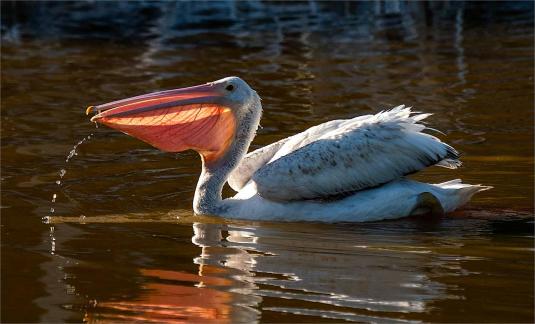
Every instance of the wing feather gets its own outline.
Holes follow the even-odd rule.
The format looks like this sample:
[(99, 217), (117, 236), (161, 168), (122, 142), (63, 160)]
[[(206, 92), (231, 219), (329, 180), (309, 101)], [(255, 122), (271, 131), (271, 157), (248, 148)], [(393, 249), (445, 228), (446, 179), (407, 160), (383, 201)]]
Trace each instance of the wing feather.
[(411, 114), (410, 108), (399, 106), (391, 110), (335, 123), (336, 127), (329, 127), (319, 136), (314, 136), (289, 147), (290, 140), (282, 145), (271, 161), (258, 169), (252, 176), (258, 192), (264, 198), (281, 201), (324, 198), (377, 186), (433, 165), (455, 168), (460, 165), (457, 151), (434, 136), (422, 132), (426, 127), (419, 122), (429, 116), (429, 114)]
[(277, 152), (289, 138), (285, 138), (269, 145), (250, 152), (242, 159), (237, 167), (230, 173), (228, 180), (229, 185), (233, 190), (238, 191), (242, 189), (256, 171), (270, 161)]
[(250, 180), (253, 174), (259, 169), (268, 163), (296, 150), (316, 140), (322, 135), (335, 129), (347, 120), (333, 120), (310, 128), (305, 131), (287, 138), (282, 139), (269, 145), (248, 153), (241, 161), (237, 167), (233, 170), (229, 176), (228, 182), (231, 188), (237, 191), (241, 190)]

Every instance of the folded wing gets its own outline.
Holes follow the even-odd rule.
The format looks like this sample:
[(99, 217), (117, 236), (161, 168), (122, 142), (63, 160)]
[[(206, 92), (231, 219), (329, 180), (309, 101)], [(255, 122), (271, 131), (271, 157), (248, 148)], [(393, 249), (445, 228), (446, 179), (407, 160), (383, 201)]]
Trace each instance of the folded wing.
[(233, 190), (238, 191), (242, 189), (256, 171), (270, 161), (277, 152), (289, 138), (285, 138), (269, 145), (258, 149), (249, 153), (244, 157), (236, 168), (230, 173), (228, 180), (229, 185)]
[[(268, 163), (278, 159), (278, 158), (292, 152), (301, 147), (314, 141), (323, 135), (337, 128), (348, 120), (334, 120), (310, 128), (302, 132), (287, 138), (282, 139), (276, 142), (248, 153), (241, 161), (237, 167), (233, 170), (229, 176), (228, 182), (231, 188), (237, 191), (241, 190), (251, 179), (252, 175), (259, 169)], [(356, 117), (358, 118), (369, 117), (367, 116)]]
[(460, 165), (457, 151), (434, 136), (422, 132), (426, 127), (419, 122), (430, 114), (412, 114), (410, 108), (399, 106), (393, 109), (373, 115), (363, 116), (348, 120), (339, 120), (316, 126), (300, 134), (299, 138), (292, 137), (280, 145), (269, 161), (258, 168), (249, 179), (255, 183), (259, 195), (267, 199), (282, 201), (325, 198), (365, 189), (383, 184), (432, 165), (454, 168)]

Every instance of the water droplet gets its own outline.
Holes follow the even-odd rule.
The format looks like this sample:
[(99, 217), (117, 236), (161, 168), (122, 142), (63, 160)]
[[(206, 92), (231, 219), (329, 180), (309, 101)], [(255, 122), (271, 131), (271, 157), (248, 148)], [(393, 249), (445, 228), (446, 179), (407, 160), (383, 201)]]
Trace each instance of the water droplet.
[(66, 160), (65, 161), (65, 162), (69, 162), (69, 161), (75, 154), (75, 148), (73, 148), (69, 153), (67, 156)]
[[(78, 155), (77, 149), (81, 144), (90, 139), (93, 135), (93, 133), (90, 134), (83, 138), (75, 144), (71, 150), (70, 150), (65, 159), (65, 163), (68, 163), (73, 157)], [(59, 187), (62, 183), (62, 180), (65, 176), (67, 172), (68, 171), (64, 168), (63, 168), (59, 170), (59, 180), (58, 178), (55, 182)], [(47, 216), (42, 218), (44, 223), (49, 223), (50, 221), (50, 216)], [(55, 193), (54, 193), (51, 201), (53, 204), (55, 203), (57, 198), (57, 194)], [(55, 211), (54, 207), (50, 207), (50, 213), (54, 213)]]
[(69, 153), (66, 158), (65, 162), (69, 162), (70, 159), (76, 155), (78, 155), (78, 153), (76, 151), (79, 145), (80, 145), (86, 141), (89, 137), (85, 137), (81, 140), (76, 144), (75, 144), (73, 148)]

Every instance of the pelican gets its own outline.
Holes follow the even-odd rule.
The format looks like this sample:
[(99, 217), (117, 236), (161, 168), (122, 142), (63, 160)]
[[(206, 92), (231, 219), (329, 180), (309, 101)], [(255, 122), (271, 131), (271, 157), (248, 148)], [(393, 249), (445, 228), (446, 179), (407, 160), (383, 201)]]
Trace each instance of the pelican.
[[(429, 184), (406, 179), (407, 175), (433, 165), (454, 169), (461, 165), (457, 150), (433, 136), (423, 132), (426, 128), (421, 121), (431, 114), (412, 113), (410, 108), (402, 105), (389, 110), (350, 119), (334, 120), (310, 128), (300, 133), (248, 153), (249, 146), (256, 134), (262, 112), (260, 97), (247, 83), (238, 77), (229, 77), (193, 87), (155, 92), (86, 108), (86, 114), (97, 113), (90, 120), (103, 124), (139, 139), (163, 151), (179, 152), (191, 149), (199, 152), (202, 162), (202, 171), (194, 194), (193, 209), (195, 214), (254, 220), (343, 222), (375, 221), (429, 213), (440, 214), (451, 212), (468, 201), (475, 193), (492, 188), (487, 186), (464, 184), (459, 179), (436, 184)], [(234, 197), (222, 199), (222, 188), (227, 182), (237, 193)]]

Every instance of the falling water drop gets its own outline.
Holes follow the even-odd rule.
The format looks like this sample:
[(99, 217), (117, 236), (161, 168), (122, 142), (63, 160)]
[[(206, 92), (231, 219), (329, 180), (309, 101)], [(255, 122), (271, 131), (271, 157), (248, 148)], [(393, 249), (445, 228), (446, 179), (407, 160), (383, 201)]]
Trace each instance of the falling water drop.
[(54, 255), (55, 253), (56, 244), (55, 243), (56, 240), (54, 234), (54, 230), (55, 230), (54, 226), (51, 226), (50, 229), (49, 238), (50, 236), (51, 245), (50, 250), (50, 254)]
[[(92, 138), (95, 134), (91, 133), (79, 141), (78, 141), (68, 153), (65, 159), (65, 163), (69, 163), (72, 158), (78, 155), (77, 148), (83, 143)], [(56, 185), (60, 186), (62, 185), (62, 181), (65, 176), (67, 172), (66, 168), (61, 168), (58, 173), (60, 177), (55, 181)], [(55, 204), (58, 197), (57, 193), (53, 193), (51, 201), (52, 205), (50, 208), (50, 213), (53, 214), (55, 213), (54, 203)], [(52, 215), (47, 215), (42, 218), (44, 223), (49, 224), (51, 220)], [(82, 222), (85, 217), (83, 214), (80, 218)], [(54, 244), (52, 248), (52, 254), (54, 250)]]
[(78, 155), (77, 150), (78, 147), (83, 143), (90, 138), (91, 135), (90, 135), (86, 137), (85, 137), (76, 144), (75, 144), (73, 148), (69, 153), (66, 158), (65, 162), (69, 163), (68, 162), (75, 156)]
[(75, 150), (76, 149), (74, 149), (70, 151), (65, 161), (66, 162), (67, 162), (74, 156)]

